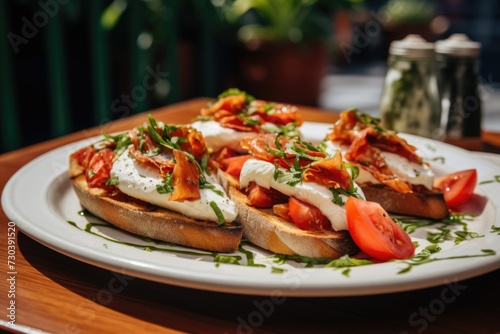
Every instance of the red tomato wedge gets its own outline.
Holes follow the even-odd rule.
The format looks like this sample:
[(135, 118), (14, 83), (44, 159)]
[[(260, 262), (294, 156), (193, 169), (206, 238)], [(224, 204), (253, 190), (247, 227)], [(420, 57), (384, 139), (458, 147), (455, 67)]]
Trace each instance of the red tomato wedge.
[(460, 171), (438, 178), (435, 182), (435, 186), (441, 189), (443, 193), (446, 202), (449, 207), (453, 208), (464, 204), (471, 199), (477, 182), (477, 171), (473, 169)]
[(236, 177), (239, 177), (243, 166), (246, 161), (251, 158), (251, 155), (240, 155), (242, 156), (237, 156), (224, 159), (222, 162), (225, 167), (225, 171), (229, 174)]
[(255, 183), (256, 182), (251, 182), (247, 188), (247, 192), (248, 204), (253, 206), (263, 208), (271, 208), (274, 204), (284, 203), (288, 200), (287, 196), (272, 188), (268, 189), (260, 186)]
[(360, 249), (371, 257), (381, 261), (385, 261), (395, 259), (405, 259), (411, 257), (414, 253), (415, 247), (411, 239), (403, 229), (391, 219), (387, 212), (377, 203), (363, 200), (353, 197), (349, 197), (346, 204), (347, 223), (351, 236)]
[(333, 231), (331, 223), (327, 217), (323, 215), (321, 211), (316, 207), (303, 201), (297, 199), (293, 197), (290, 197), (289, 204), (290, 217), (295, 225), (301, 229), (305, 230), (324, 231)]
[(292, 222), (292, 220), (290, 216), (289, 204), (287, 203), (279, 203), (281, 204), (277, 204), (273, 205), (272, 209), (274, 214), (286, 220), (287, 221)]

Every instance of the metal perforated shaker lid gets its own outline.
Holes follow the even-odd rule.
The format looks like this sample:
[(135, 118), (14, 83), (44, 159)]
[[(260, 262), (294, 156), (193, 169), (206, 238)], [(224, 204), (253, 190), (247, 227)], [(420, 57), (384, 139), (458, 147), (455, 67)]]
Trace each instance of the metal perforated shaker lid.
[(447, 39), (436, 42), (435, 48), (437, 53), (449, 55), (454, 56), (471, 57), (475, 57), (479, 55), (481, 47), (481, 43), (470, 40), (467, 35), (458, 33), (452, 35)]
[(410, 58), (422, 59), (431, 58), (434, 56), (434, 44), (427, 41), (419, 35), (413, 34), (408, 34), (404, 39), (392, 42), (389, 49), (389, 54), (403, 56)]

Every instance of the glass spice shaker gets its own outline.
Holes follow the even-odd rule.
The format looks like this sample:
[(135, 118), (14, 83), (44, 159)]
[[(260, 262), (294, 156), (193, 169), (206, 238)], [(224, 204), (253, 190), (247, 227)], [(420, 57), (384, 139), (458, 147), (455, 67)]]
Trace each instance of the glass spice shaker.
[[(435, 47), (438, 73), (438, 83), (442, 100), (442, 121), (445, 126), (445, 140), (453, 143), (454, 140), (461, 140), (461, 145), (471, 149), (480, 149), (482, 110), (481, 100), (478, 88), (478, 74), (479, 64), (478, 57), (480, 53), (481, 44), (470, 40), (465, 34), (453, 34), (447, 39), (436, 42)], [(467, 145), (465, 141), (469, 142)]]
[(439, 94), (435, 62), (434, 44), (427, 41), (418, 35), (410, 34), (401, 40), (392, 42), (389, 49), (388, 68), (385, 79), (383, 91), (380, 103), (380, 109), (381, 125), (386, 128), (400, 132), (408, 133), (434, 139), (441, 139), (443, 134), (441, 123), (441, 100)]

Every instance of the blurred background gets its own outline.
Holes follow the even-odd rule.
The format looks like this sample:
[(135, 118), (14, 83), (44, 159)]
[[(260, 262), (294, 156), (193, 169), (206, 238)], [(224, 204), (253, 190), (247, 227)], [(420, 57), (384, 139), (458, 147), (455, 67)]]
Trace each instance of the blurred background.
[(500, 63), (500, 4), (493, 0), (266, 0), (0, 0), (0, 54), (1, 142), (0, 153), (148, 110), (200, 96), (215, 97), (228, 87), (239, 87), (258, 98), (320, 107), (326, 110), (338, 111), (352, 106), (376, 116), (386, 68), (387, 52), (391, 41), (400, 39), (411, 33), (419, 34), (429, 41), (436, 41), (457, 32), (467, 34), (470, 39), (483, 43), (480, 58), (480, 80), (485, 114), (497, 122), (483, 121), (483, 128), (500, 132)]

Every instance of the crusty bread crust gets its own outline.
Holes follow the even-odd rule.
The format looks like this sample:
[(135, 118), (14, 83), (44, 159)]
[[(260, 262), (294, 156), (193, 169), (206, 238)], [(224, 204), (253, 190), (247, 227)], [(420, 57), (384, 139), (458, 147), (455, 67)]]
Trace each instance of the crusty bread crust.
[(89, 188), (84, 175), (80, 171), (80, 166), (70, 159), (70, 175), (73, 187), (82, 206), (96, 216), (124, 230), (142, 236), (195, 248), (224, 253), (237, 251), (242, 235), (242, 227), (235, 222), (218, 226), (216, 223), (192, 219), (179, 213), (152, 205), (143, 201), (128, 196), (117, 190), (116, 193), (111, 194), (100, 188)]
[(367, 200), (379, 203), (387, 212), (398, 214), (438, 220), (443, 219), (449, 216), (449, 210), (447, 206), (442, 193), (438, 191), (417, 192), (409, 193), (400, 193), (384, 185), (367, 184), (360, 186), (365, 195)]
[(238, 181), (230, 175), (219, 170), (218, 176), (229, 196), (236, 204), (238, 213), (236, 220), (240, 223), (243, 228), (243, 236), (255, 245), (279, 254), (292, 255), (297, 255), (314, 258), (330, 258), (335, 259), (347, 254), (352, 255), (358, 252), (358, 248), (352, 239), (348, 231), (328, 232), (304, 231), (293, 224), (273, 214), (272, 209), (265, 209), (257, 208), (247, 205), (247, 196), (239, 190)]

